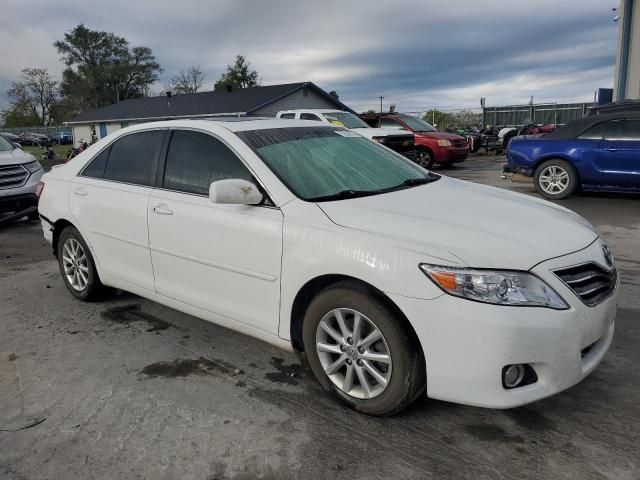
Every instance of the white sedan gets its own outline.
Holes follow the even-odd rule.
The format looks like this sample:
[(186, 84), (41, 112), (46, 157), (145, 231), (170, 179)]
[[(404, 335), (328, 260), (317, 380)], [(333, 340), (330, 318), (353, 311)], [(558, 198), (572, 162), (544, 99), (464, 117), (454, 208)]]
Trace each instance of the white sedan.
[(432, 174), (384, 147), (347, 130), (310, 121), (247, 120), (237, 121), (184, 120), (141, 124), (117, 131), (43, 177), (39, 207), (45, 238), (53, 245), (67, 289), (80, 300), (95, 300), (107, 286), (119, 288), (288, 349), (303, 350), (320, 385), (357, 410), (378, 416), (398, 412), (425, 391), (430, 398), (493, 408), (516, 407), (551, 395), (578, 383), (598, 365), (613, 340), (618, 278), (611, 253), (588, 222), (566, 209), (538, 199)]

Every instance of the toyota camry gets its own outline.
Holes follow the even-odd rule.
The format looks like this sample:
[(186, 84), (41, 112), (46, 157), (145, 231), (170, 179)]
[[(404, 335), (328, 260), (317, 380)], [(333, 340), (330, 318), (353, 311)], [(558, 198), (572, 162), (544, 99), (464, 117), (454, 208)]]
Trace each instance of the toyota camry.
[(374, 415), (393, 415), (426, 391), (427, 397), (483, 407), (508, 408), (532, 402), (571, 387), (594, 370), (613, 341), (618, 279), (612, 254), (588, 222), (571, 211), (539, 199), (433, 174), (381, 145), (345, 129), (312, 121), (244, 119), (237, 121), (180, 120), (142, 124), (115, 131), (67, 163), (46, 173), (40, 186), (39, 212), (46, 239), (52, 244), (66, 288), (79, 300), (96, 301), (108, 287), (125, 290), (203, 319), (306, 355), (311, 370), (323, 388), (356, 410)]

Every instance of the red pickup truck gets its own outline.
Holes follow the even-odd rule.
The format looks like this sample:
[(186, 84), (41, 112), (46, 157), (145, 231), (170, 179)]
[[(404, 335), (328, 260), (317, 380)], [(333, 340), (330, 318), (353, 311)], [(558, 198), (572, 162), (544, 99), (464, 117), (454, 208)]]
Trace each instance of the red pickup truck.
[(435, 164), (444, 167), (463, 161), (467, 158), (469, 150), (466, 139), (459, 135), (439, 131), (429, 123), (417, 117), (404, 114), (382, 113), (384, 114), (364, 114), (359, 116), (369, 125), (376, 128), (407, 130), (413, 132), (415, 136), (415, 146), (417, 154), (417, 163), (426, 168), (430, 168)]

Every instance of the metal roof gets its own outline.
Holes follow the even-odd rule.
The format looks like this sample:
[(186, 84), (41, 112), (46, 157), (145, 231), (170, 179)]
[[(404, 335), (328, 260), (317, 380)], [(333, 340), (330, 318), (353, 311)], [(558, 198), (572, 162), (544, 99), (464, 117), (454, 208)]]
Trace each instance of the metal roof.
[(84, 123), (155, 120), (177, 118), (189, 118), (222, 115), (226, 116), (233, 115), (249, 115), (253, 112), (262, 108), (303, 88), (310, 88), (330, 101), (336, 104), (337, 108), (353, 112), (351, 109), (311, 82), (295, 83), (245, 88), (244, 89), (220, 90), (189, 94), (166, 96), (149, 97), (125, 100), (99, 109), (81, 114), (66, 123), (71, 125)]

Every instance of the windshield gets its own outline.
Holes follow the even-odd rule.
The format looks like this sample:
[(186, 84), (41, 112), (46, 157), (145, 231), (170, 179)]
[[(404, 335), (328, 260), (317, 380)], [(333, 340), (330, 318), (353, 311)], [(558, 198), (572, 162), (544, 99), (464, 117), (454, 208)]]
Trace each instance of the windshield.
[(408, 115), (402, 115), (401, 119), (412, 131), (425, 132), (434, 132), (438, 130), (427, 122), (417, 117), (412, 116)]
[(4, 137), (0, 134), (0, 151), (10, 151), (15, 149), (16, 147)]
[(327, 112), (322, 114), (329, 122), (337, 126), (348, 128), (350, 129), (355, 128), (371, 128), (365, 122), (355, 115), (351, 113), (347, 112)]
[(298, 128), (265, 129), (241, 132), (237, 134), (265, 163), (283, 182), (298, 197), (308, 201), (324, 201), (383, 193), (437, 180), (439, 177), (428, 172), (390, 150), (353, 132), (329, 127), (302, 127)]

